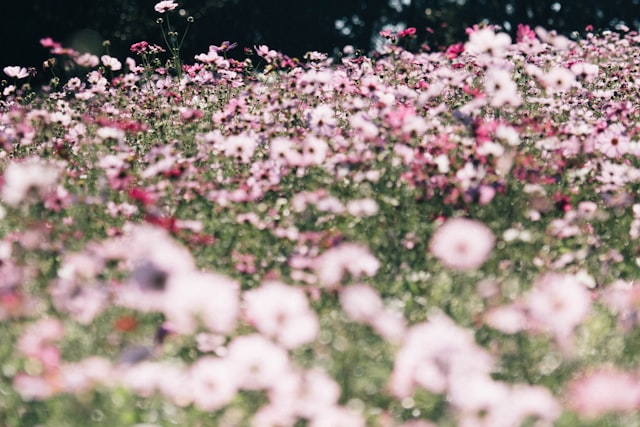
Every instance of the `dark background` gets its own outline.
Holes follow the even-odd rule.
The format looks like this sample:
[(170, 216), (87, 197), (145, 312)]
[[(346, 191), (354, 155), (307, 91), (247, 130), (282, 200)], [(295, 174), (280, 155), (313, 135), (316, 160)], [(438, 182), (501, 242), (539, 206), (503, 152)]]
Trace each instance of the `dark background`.
[[(169, 15), (178, 32), (184, 31), (187, 15), (196, 18), (185, 39), (181, 55), (184, 62), (191, 63), (195, 54), (207, 51), (209, 45), (228, 40), (239, 45), (231, 54), (243, 58), (242, 48), (265, 44), (292, 57), (301, 56), (307, 51), (313, 50), (333, 54), (348, 43), (368, 54), (375, 46), (375, 36), (385, 25), (394, 24), (417, 27), (417, 42), (427, 44), (433, 49), (465, 39), (464, 28), (482, 21), (500, 25), (513, 34), (518, 24), (540, 25), (566, 35), (576, 31), (583, 33), (586, 25), (593, 25), (595, 30), (612, 29), (621, 22), (636, 30), (640, 22), (640, 0), (332, 0), (180, 0), (178, 9)], [(121, 59), (130, 54), (129, 45), (142, 40), (165, 46), (156, 19), (161, 16), (153, 10), (156, 0), (19, 0), (4, 3), (2, 10), (2, 24), (0, 28), (0, 69), (7, 65), (33, 66), (42, 75), (42, 62), (49, 57), (47, 50), (40, 46), (39, 39), (49, 37), (82, 51), (90, 50), (97, 54), (107, 53), (102, 46), (102, 40), (111, 40), (110, 53)]]

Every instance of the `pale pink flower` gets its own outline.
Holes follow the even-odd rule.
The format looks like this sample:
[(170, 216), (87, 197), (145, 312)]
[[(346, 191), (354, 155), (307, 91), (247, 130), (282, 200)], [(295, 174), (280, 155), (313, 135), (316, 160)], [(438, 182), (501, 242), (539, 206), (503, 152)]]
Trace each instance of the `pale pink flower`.
[(569, 408), (586, 418), (596, 418), (612, 412), (630, 412), (640, 410), (640, 380), (636, 374), (627, 373), (611, 367), (602, 367), (576, 378), (569, 383), (566, 392)]
[(500, 107), (506, 105), (510, 105), (516, 107), (522, 104), (522, 99), (518, 91), (518, 88), (516, 84), (512, 79), (509, 71), (496, 67), (491, 67), (486, 71), (484, 86), (486, 94), (490, 97), (490, 105), (494, 107)]
[(302, 146), (301, 161), (301, 165), (305, 166), (318, 165), (322, 165), (326, 157), (329, 147), (325, 140), (309, 135), (305, 140)]
[(247, 291), (243, 295), (245, 306), (245, 313), (252, 325), (263, 334), (272, 338), (286, 348), (291, 349), (311, 342), (316, 338), (319, 331), (319, 324), (316, 313), (310, 309), (307, 298), (303, 290), (277, 281), (267, 281), (257, 288)]
[(459, 327), (445, 315), (440, 315), (428, 321), (412, 326), (405, 335), (402, 346), (396, 356), (390, 382), (390, 391), (399, 398), (410, 397), (417, 385), (433, 393), (445, 393), (449, 388), (452, 381), (472, 375), (489, 375), (493, 367), (493, 360), (490, 354), (476, 344), (472, 332)]
[(78, 65), (91, 68), (92, 67), (97, 67), (100, 62), (100, 60), (97, 55), (96, 55), (89, 53), (85, 53), (73, 58)]
[(18, 79), (23, 79), (27, 77), (29, 77), (30, 73), (29, 72), (25, 67), (15, 66), (7, 66), (3, 68), (4, 73), (8, 76), (11, 77)]
[(485, 315), (485, 322), (491, 327), (507, 334), (514, 334), (523, 330), (527, 327), (528, 318), (524, 309), (515, 303), (510, 305), (502, 306), (491, 309)]
[(504, 403), (510, 391), (508, 385), (505, 383), (493, 380), (489, 375), (479, 374), (459, 377), (454, 378), (450, 385), (447, 395), (449, 402), (458, 409), (464, 412), (489, 412), (492, 408)]
[(158, 13), (163, 13), (173, 10), (179, 5), (176, 3), (172, 0), (165, 0), (159, 2), (154, 6), (154, 10)]
[(541, 26), (537, 26), (534, 31), (541, 41), (548, 44), (552, 46), (558, 50), (565, 50), (569, 48), (571, 41), (566, 37), (562, 35), (557, 34), (556, 30), (548, 31)]
[(276, 137), (270, 141), (269, 147), (270, 151), (270, 158), (275, 161), (293, 166), (299, 166), (302, 162), (302, 155), (298, 148), (299, 143), (291, 139), (283, 137)]
[(541, 78), (542, 85), (544, 86), (548, 94), (551, 94), (568, 91), (575, 83), (576, 79), (574, 74), (568, 69), (561, 67), (554, 67), (544, 74)]
[(158, 391), (160, 380), (167, 368), (165, 363), (149, 361), (143, 361), (141, 362), (127, 365), (120, 368), (117, 372), (117, 382), (139, 396), (147, 398), (151, 396)]
[(307, 371), (298, 370), (292, 371), (283, 377), (277, 382), (269, 393), (269, 397), (273, 406), (281, 408), (281, 412), (287, 412), (300, 418), (311, 419), (320, 414), (327, 409), (332, 407), (337, 403), (341, 393), (341, 389), (334, 379), (330, 377), (327, 373), (319, 369), (312, 369)]
[(102, 56), (101, 57), (101, 61), (103, 65), (107, 68), (111, 69), (113, 71), (118, 71), (122, 69), (122, 63), (116, 58), (112, 57), (108, 55), (104, 55)]
[(618, 158), (628, 153), (631, 148), (631, 139), (625, 133), (625, 127), (620, 124), (612, 124), (603, 131), (595, 136), (595, 148), (606, 156), (613, 158)]
[(180, 363), (168, 363), (164, 362), (164, 370), (157, 383), (158, 391), (161, 394), (177, 406), (184, 407), (193, 403), (193, 389), (189, 386), (182, 386), (185, 384), (190, 384), (190, 377), (188, 368)]
[(294, 426), (296, 422), (297, 418), (292, 412), (291, 408), (276, 404), (265, 404), (256, 411), (251, 420), (251, 427), (267, 427)]
[(518, 385), (512, 386), (505, 383), (497, 382), (488, 377), (484, 377), (479, 380), (471, 378), (467, 379), (461, 378), (456, 386), (452, 388), (450, 394), (452, 403), (461, 413), (459, 425), (466, 427), (504, 427), (521, 426), (527, 419), (536, 418), (541, 425), (550, 425), (562, 414), (562, 407), (547, 389), (540, 386)]
[(87, 392), (100, 387), (112, 385), (115, 373), (114, 368), (108, 359), (96, 356), (91, 356), (78, 362), (65, 364), (61, 366), (59, 373), (59, 388), (66, 393), (78, 394)]
[(58, 164), (50, 163), (34, 158), (30, 158), (23, 161), (12, 161), (6, 168), (4, 172), (4, 182), (2, 186), (1, 195), (2, 200), (9, 205), (15, 207), (33, 195), (38, 199), (43, 199), (51, 192), (55, 190), (57, 184), (61, 174), (61, 168)]
[(577, 62), (571, 66), (570, 70), (579, 78), (584, 80), (588, 82), (594, 81), (599, 73), (599, 66), (597, 65), (585, 62)]
[(314, 260), (312, 267), (316, 273), (322, 285), (329, 288), (333, 288), (340, 284), (345, 274), (349, 273), (352, 277), (356, 279), (363, 275), (372, 276), (376, 274), (380, 264), (378, 260), (369, 252), (368, 248), (360, 245), (349, 243), (344, 243), (328, 250)]
[(528, 418), (532, 416), (550, 423), (557, 419), (562, 413), (563, 409), (558, 401), (547, 388), (540, 386), (519, 384), (511, 387), (511, 391), (508, 403), (499, 406), (495, 412), (497, 413), (496, 420), (514, 420), (511, 424), (504, 425), (520, 425)]
[(386, 308), (370, 321), (370, 325), (376, 333), (388, 341), (394, 343), (400, 342), (403, 338), (406, 332), (407, 323), (401, 312), (388, 308)]
[(194, 405), (200, 410), (209, 411), (214, 411), (219, 409), (230, 403), (238, 391), (236, 379), (227, 360), (209, 356), (199, 357), (190, 368), (188, 386), (191, 392)]
[(345, 407), (337, 406), (333, 406), (320, 413), (309, 421), (308, 427), (365, 427), (366, 424), (363, 416)]
[(485, 53), (493, 57), (503, 57), (511, 44), (511, 39), (509, 35), (505, 33), (495, 33), (493, 29), (489, 28), (485, 28), (472, 32), (469, 36), (469, 41), (465, 45), (465, 51), (476, 54)]
[(55, 387), (50, 381), (43, 377), (39, 376), (30, 375), (26, 373), (20, 373), (13, 377), (12, 386), (15, 391), (19, 394), (22, 399), (28, 401), (39, 400), (43, 400), (47, 399), (55, 394)]
[(238, 135), (233, 135), (228, 137), (224, 142), (224, 154), (229, 157), (234, 158), (243, 163), (248, 163), (251, 159), (257, 146), (257, 142), (254, 136), (246, 134), (242, 134)]
[(162, 310), (166, 316), (169, 328), (177, 333), (190, 334), (196, 331), (199, 320), (209, 331), (223, 334), (230, 333), (235, 329), (240, 308), (239, 283), (225, 276), (215, 273), (195, 271), (172, 274), (167, 281), (166, 290), (163, 300)]
[(398, 427), (436, 427), (436, 424), (434, 424), (430, 422), (422, 420), (411, 420), (399, 425)]
[(195, 270), (195, 262), (189, 250), (172, 239), (166, 230), (159, 227), (148, 225), (134, 225), (127, 229), (125, 235), (103, 244), (103, 250), (117, 252), (112, 254), (105, 254), (105, 257), (119, 257), (127, 260), (131, 268), (131, 276), (125, 284), (116, 290), (116, 303), (143, 311), (160, 311), (164, 309), (167, 289), (172, 276)]
[(321, 135), (330, 135), (337, 122), (333, 108), (327, 104), (322, 104), (311, 111), (309, 121), (310, 128)]
[(235, 337), (228, 346), (226, 358), (239, 388), (245, 390), (263, 390), (272, 388), (290, 371), (291, 367), (287, 351), (259, 333)]
[(373, 328), (376, 333), (389, 340), (395, 342), (400, 341), (404, 335), (406, 323), (402, 315), (384, 306), (383, 302), (377, 291), (368, 285), (360, 284), (356, 284), (343, 287), (340, 291), (340, 300), (342, 308), (350, 319), (354, 321), (363, 323)]
[(372, 216), (377, 214), (379, 209), (376, 201), (370, 198), (365, 198), (363, 199), (357, 199), (349, 200), (346, 205), (346, 209), (349, 214), (358, 217), (365, 217)]
[(489, 257), (495, 244), (495, 237), (491, 230), (480, 221), (462, 218), (454, 218), (448, 220), (436, 230), (429, 243), (430, 252), (447, 267), (457, 270), (467, 271), (474, 270), (482, 266)]
[(591, 307), (591, 297), (589, 292), (581, 282), (574, 275), (554, 273), (546, 273), (537, 279), (532, 290), (526, 295), (524, 303), (533, 327), (551, 332), (562, 346), (570, 346), (570, 339), (574, 329), (589, 315)]
[(270, 49), (267, 45), (261, 45), (259, 46), (254, 46), (257, 55), (263, 58), (268, 63), (270, 63), (278, 57), (278, 53), (274, 50)]
[(382, 299), (376, 290), (368, 285), (358, 284), (343, 287), (340, 291), (340, 302), (343, 309), (349, 318), (354, 321), (367, 324), (370, 322), (384, 310), (384, 307)]

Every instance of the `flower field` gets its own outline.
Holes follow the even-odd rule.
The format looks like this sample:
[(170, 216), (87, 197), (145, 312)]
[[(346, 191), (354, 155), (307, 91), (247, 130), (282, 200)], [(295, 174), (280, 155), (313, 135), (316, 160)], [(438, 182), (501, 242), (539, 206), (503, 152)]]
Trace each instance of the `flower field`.
[(172, 23), (175, 2), (158, 2), (167, 47), (143, 41), (133, 45), (128, 59), (79, 53), (51, 39), (40, 40), (54, 59), (45, 63), (54, 76), (49, 84), (33, 92), (26, 83), (34, 71), (20, 66), (6, 67), (0, 102), (0, 310), (0, 426), (293, 426), (297, 427), (564, 426), (623, 426), (640, 424), (640, 240), (640, 109), (640, 36), (636, 31), (588, 32), (576, 41), (540, 28), (520, 26), (516, 40), (492, 26), (469, 28), (467, 41), (440, 51), (403, 49), (415, 32), (381, 33), (388, 41), (374, 56), (364, 56), (347, 47), (337, 61), (314, 51), (297, 60), (263, 45), (245, 49), (246, 61), (226, 57), (235, 44), (226, 42), (183, 62)]

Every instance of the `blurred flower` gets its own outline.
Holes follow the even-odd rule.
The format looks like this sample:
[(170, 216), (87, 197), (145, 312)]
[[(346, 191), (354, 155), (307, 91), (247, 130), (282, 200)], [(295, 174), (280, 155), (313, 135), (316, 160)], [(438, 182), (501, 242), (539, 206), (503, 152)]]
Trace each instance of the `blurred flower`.
[(197, 359), (195, 363), (190, 367), (189, 372), (188, 388), (192, 395), (194, 406), (203, 411), (214, 411), (218, 410), (231, 402), (238, 390), (236, 378), (227, 360), (211, 356), (205, 356)]
[(485, 225), (479, 221), (461, 218), (456, 218), (448, 220), (436, 230), (429, 243), (429, 251), (447, 267), (457, 270), (469, 271), (477, 269), (488, 259), (494, 246), (495, 238), (491, 230)]
[(469, 40), (464, 47), (467, 52), (478, 54), (481, 53), (485, 53), (493, 57), (503, 57), (507, 49), (511, 44), (511, 39), (509, 35), (505, 33), (495, 33), (493, 29), (489, 28), (485, 28), (472, 32), (469, 36)]
[(554, 67), (541, 76), (541, 82), (548, 94), (552, 94), (569, 90), (574, 84), (576, 80), (573, 72), (563, 67)]
[(573, 274), (545, 273), (536, 280), (533, 288), (525, 297), (524, 303), (533, 328), (547, 331), (553, 334), (561, 348), (569, 353), (572, 349), (572, 338), (573, 330), (589, 315), (591, 307), (591, 297), (589, 292), (581, 282)]
[(230, 333), (235, 329), (240, 307), (239, 284), (233, 280), (223, 275), (209, 272), (190, 271), (180, 273), (170, 276), (167, 282), (167, 290), (163, 299), (162, 310), (166, 316), (169, 328), (177, 333), (190, 334), (196, 331), (199, 320), (210, 332), (223, 333)]
[(493, 359), (490, 354), (475, 343), (472, 331), (464, 329), (458, 326), (449, 318), (444, 315), (439, 315), (429, 320), (413, 326), (409, 329), (395, 358), (393, 371), (390, 380), (390, 387), (392, 394), (399, 398), (404, 398), (412, 395), (415, 387), (419, 386), (432, 393), (446, 393), (453, 381), (459, 381), (474, 376), (488, 376), (493, 367)]
[(30, 74), (27, 68), (18, 66), (7, 66), (3, 68), (4, 73), (8, 76), (11, 77), (18, 79), (23, 79), (27, 77), (29, 77)]
[(36, 199), (44, 199), (50, 192), (55, 190), (58, 181), (62, 170), (58, 165), (35, 158), (29, 158), (22, 161), (12, 161), (6, 168), (4, 172), (4, 181), (1, 192), (2, 200), (11, 206), (16, 207), (22, 202), (34, 195)]
[(600, 367), (575, 378), (567, 385), (566, 394), (569, 408), (586, 418), (596, 418), (612, 412), (630, 412), (640, 410), (640, 380), (636, 374), (623, 372), (614, 367)]
[(494, 107), (500, 107), (504, 105), (508, 105), (516, 107), (522, 104), (522, 99), (518, 91), (517, 84), (513, 81), (509, 72), (505, 70), (495, 67), (491, 67), (486, 71), (484, 87), (487, 94), (490, 98), (490, 105)]
[(348, 243), (344, 243), (326, 251), (314, 260), (312, 267), (315, 271), (322, 285), (328, 288), (336, 287), (342, 280), (345, 273), (349, 273), (352, 277), (356, 279), (363, 275), (371, 276), (375, 275), (380, 265), (379, 261), (372, 255), (366, 247), (355, 244)]
[(234, 338), (228, 346), (228, 351), (226, 357), (231, 372), (239, 388), (245, 390), (260, 390), (271, 389), (284, 377), (288, 374), (291, 368), (287, 351), (260, 334), (251, 334)]
[(122, 69), (122, 65), (120, 61), (116, 58), (112, 57), (108, 55), (104, 55), (102, 56), (101, 57), (101, 61), (104, 66), (112, 70), (113, 71), (118, 71)]
[(220, 46), (210, 46), (210, 50), (211, 49), (217, 52), (226, 52), (238, 46), (238, 43), (234, 42), (235, 43), (232, 43), (228, 41), (223, 41)]
[(319, 324), (316, 313), (310, 309), (306, 295), (301, 289), (275, 281), (265, 281), (260, 287), (247, 291), (243, 295), (246, 316), (252, 325), (263, 334), (272, 338), (286, 348), (290, 349), (295, 348), (312, 341), (316, 338), (319, 331)]

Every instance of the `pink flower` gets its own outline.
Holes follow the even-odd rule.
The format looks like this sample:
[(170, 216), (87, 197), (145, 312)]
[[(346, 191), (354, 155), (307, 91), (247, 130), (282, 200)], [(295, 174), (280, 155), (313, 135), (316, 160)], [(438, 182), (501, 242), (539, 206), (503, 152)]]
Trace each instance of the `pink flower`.
[(495, 307), (486, 313), (485, 318), (486, 323), (491, 327), (507, 334), (514, 334), (523, 330), (527, 327), (528, 320), (525, 310), (517, 304)]
[(495, 33), (493, 29), (489, 28), (485, 28), (472, 32), (469, 36), (469, 40), (465, 45), (465, 51), (478, 54), (482, 52), (494, 57), (503, 57), (507, 49), (511, 44), (511, 39), (509, 35), (505, 33)]
[(476, 220), (460, 218), (455, 218), (448, 220), (436, 230), (429, 244), (430, 252), (447, 267), (457, 270), (468, 271), (477, 269), (488, 259), (495, 244), (495, 238), (491, 230), (484, 224)]
[(375, 275), (380, 265), (379, 261), (372, 255), (366, 247), (350, 243), (345, 243), (328, 250), (314, 260), (312, 267), (315, 271), (322, 285), (329, 288), (333, 288), (339, 285), (343, 278), (345, 273), (349, 273), (353, 278), (358, 278), (363, 275), (370, 276)]
[(332, 406), (319, 414), (311, 420), (308, 425), (310, 427), (365, 427), (366, 424), (364, 418), (359, 414), (346, 407), (336, 406)]
[(226, 358), (230, 365), (230, 371), (234, 376), (239, 388), (245, 390), (263, 390), (272, 388), (284, 377), (288, 374), (291, 368), (287, 351), (260, 334), (238, 336), (229, 344)]
[(194, 405), (200, 410), (209, 411), (214, 411), (219, 409), (231, 402), (238, 390), (236, 381), (229, 363), (226, 359), (222, 359), (210, 356), (199, 357), (189, 370), (189, 384), (188, 388), (191, 392)]
[(173, 10), (179, 5), (172, 0), (165, 0), (157, 3), (154, 7), (155, 11), (158, 13), (164, 13), (168, 11)]
[(15, 391), (26, 401), (37, 400), (44, 400), (54, 395), (55, 391), (54, 385), (44, 377), (30, 375), (26, 373), (20, 373), (13, 377), (12, 385)]
[(601, 152), (606, 156), (612, 158), (619, 158), (629, 152), (631, 147), (631, 140), (625, 133), (625, 127), (618, 123), (609, 126), (602, 132), (595, 136), (595, 148)]
[(310, 309), (306, 295), (301, 289), (275, 281), (267, 281), (257, 288), (245, 292), (243, 296), (245, 303), (245, 312), (250, 321), (261, 333), (274, 339), (286, 348), (290, 349), (295, 348), (312, 341), (316, 338), (319, 331), (319, 324), (316, 313)]
[(513, 106), (518, 106), (522, 104), (522, 99), (520, 95), (516, 84), (511, 77), (510, 72), (496, 67), (492, 67), (487, 70), (484, 87), (487, 94), (490, 98), (490, 104), (494, 107), (500, 107), (506, 104)]
[(345, 286), (340, 292), (340, 301), (343, 309), (349, 318), (356, 322), (369, 323), (384, 310), (383, 302), (377, 291), (370, 286), (362, 284), (354, 284), (356, 285)]
[(253, 136), (245, 134), (241, 134), (239, 135), (233, 135), (227, 138), (224, 144), (224, 154), (229, 157), (234, 158), (243, 163), (249, 163), (257, 146), (257, 142)]
[(116, 71), (121, 70), (122, 66), (121, 62), (116, 58), (112, 57), (108, 55), (104, 55), (102, 56), (101, 57), (101, 61), (104, 66), (112, 70), (112, 71)]
[(638, 376), (620, 371), (615, 368), (603, 367), (572, 380), (567, 389), (568, 406), (574, 411), (587, 418), (595, 418), (613, 412), (627, 412), (640, 410), (640, 382)]
[(526, 295), (524, 303), (533, 326), (551, 332), (562, 346), (566, 346), (570, 344), (569, 340), (573, 331), (587, 316), (590, 312), (591, 304), (590, 294), (585, 287), (575, 276), (555, 273), (547, 273), (537, 279), (532, 290)]
[(59, 373), (60, 389), (65, 392), (78, 394), (90, 391), (97, 387), (111, 384), (114, 377), (114, 370), (110, 361), (104, 358), (96, 356), (92, 356), (75, 363), (69, 363), (62, 366)]
[(30, 74), (28, 70), (24, 67), (16, 66), (7, 66), (3, 68), (4, 73), (8, 76), (11, 77), (18, 79), (23, 79), (29, 76)]
[(4, 172), (4, 182), (2, 186), (1, 199), (10, 206), (16, 207), (22, 202), (34, 195), (40, 198), (44, 198), (50, 194), (55, 188), (61, 174), (61, 169), (58, 165), (51, 163), (47, 163), (37, 158), (31, 158), (18, 162), (16, 161), (9, 163)]
[(169, 328), (179, 333), (190, 334), (196, 331), (199, 320), (210, 331), (224, 334), (232, 332), (235, 328), (239, 311), (239, 284), (226, 276), (214, 273), (194, 271), (172, 275), (167, 282), (167, 289), (164, 297), (162, 310), (167, 318)]
[(324, 411), (333, 407), (338, 401), (341, 391), (335, 380), (322, 370), (316, 368), (306, 371), (292, 371), (279, 380), (270, 392), (269, 397), (274, 408), (279, 408), (279, 412), (293, 415), (300, 418), (311, 419), (318, 416)]
[(545, 74), (541, 76), (541, 83), (545, 88), (547, 93), (551, 94), (568, 91), (575, 83), (576, 79), (573, 72), (563, 67), (554, 67)]
[(412, 326), (405, 336), (402, 346), (396, 356), (390, 383), (391, 392), (397, 397), (402, 398), (412, 396), (415, 386), (419, 386), (433, 393), (445, 393), (449, 388), (452, 381), (472, 375), (488, 376), (493, 367), (492, 357), (483, 349), (476, 344), (472, 332), (459, 327), (450, 319), (442, 314), (428, 321)]

